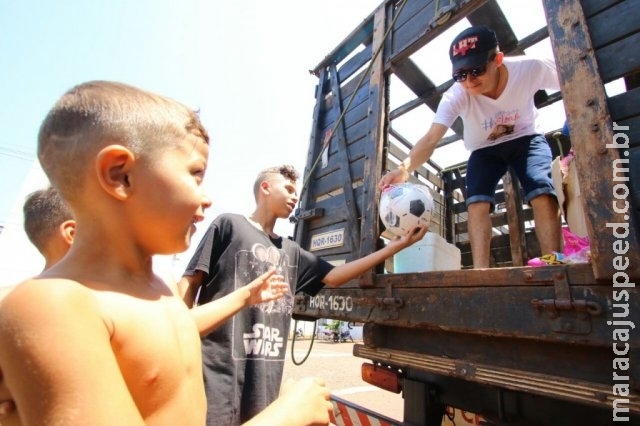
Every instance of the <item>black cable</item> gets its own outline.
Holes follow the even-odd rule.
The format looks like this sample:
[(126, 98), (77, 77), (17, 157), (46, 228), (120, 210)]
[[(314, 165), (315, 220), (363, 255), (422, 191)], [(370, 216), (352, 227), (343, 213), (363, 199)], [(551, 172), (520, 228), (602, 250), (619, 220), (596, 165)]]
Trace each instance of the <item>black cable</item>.
[(294, 330), (291, 347), (291, 357), (293, 364), (297, 366), (302, 365), (306, 361), (309, 356), (315, 340), (317, 325), (317, 321), (314, 321), (314, 326), (310, 345), (306, 354), (302, 360), (298, 362), (295, 358), (294, 353), (294, 348), (296, 339), (297, 331), (298, 320), (295, 320), (294, 325)]

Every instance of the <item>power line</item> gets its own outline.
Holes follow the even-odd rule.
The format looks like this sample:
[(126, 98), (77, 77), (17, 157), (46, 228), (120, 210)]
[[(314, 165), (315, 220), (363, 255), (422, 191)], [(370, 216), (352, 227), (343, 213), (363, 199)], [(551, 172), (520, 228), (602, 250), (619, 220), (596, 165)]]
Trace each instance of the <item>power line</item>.
[(36, 154), (14, 149), (0, 146), (0, 155), (30, 161), (36, 160)]

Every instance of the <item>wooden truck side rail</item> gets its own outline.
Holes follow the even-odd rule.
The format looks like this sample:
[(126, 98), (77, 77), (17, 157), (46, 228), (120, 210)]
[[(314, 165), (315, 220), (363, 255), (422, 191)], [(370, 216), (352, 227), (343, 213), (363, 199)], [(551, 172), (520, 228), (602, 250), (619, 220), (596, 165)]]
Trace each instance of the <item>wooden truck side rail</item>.
[[(537, 92), (534, 100), (540, 110), (562, 104), (568, 121), (591, 255), (590, 262), (537, 268), (526, 267), (526, 260), (539, 254), (531, 211), (524, 202), (518, 182), (507, 172), (500, 185), (498, 196), (500, 207), (493, 215), (492, 269), (470, 270), (464, 186), (466, 163), (444, 167), (431, 160), (414, 172), (411, 179), (431, 187), (436, 205), (430, 229), (462, 249), (463, 269), (395, 274), (390, 262), (337, 289), (324, 289), (315, 297), (296, 295), (294, 316), (309, 319), (328, 318), (365, 323), (363, 344), (355, 345), (353, 353), (398, 374), (405, 401), (404, 424), (436, 424), (446, 405), (457, 407), (505, 424), (606, 424), (616, 415), (640, 421), (640, 340), (634, 326), (640, 323), (640, 295), (634, 284), (640, 279), (640, 250), (638, 232), (640, 216), (640, 87), (639, 21), (632, 0), (542, 0), (548, 24), (519, 39), (510, 25), (510, 17), (495, 0), (386, 0), (312, 70), (318, 79), (309, 151), (294, 240), (331, 262), (340, 263), (367, 255), (384, 244), (378, 210), (380, 176), (405, 158), (414, 141), (404, 136), (398, 123), (424, 105), (434, 112), (442, 95), (454, 82), (435, 79), (437, 67), (450, 67), (446, 55), (424, 65), (417, 59), (423, 49), (462, 19), (494, 28), (506, 54), (515, 56), (540, 43), (550, 43), (562, 88), (558, 93)], [(460, 140), (463, 125), (458, 120), (438, 146), (439, 151)], [(393, 88), (403, 84), (414, 97), (392, 108)], [(609, 97), (606, 87), (610, 82), (623, 82), (624, 91)], [(546, 129), (549, 140), (559, 129)]]

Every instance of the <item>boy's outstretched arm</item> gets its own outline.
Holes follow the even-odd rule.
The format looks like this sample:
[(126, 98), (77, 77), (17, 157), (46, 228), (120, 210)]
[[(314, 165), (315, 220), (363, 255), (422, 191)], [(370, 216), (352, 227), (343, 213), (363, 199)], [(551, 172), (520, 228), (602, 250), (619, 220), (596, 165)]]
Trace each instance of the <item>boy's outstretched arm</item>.
[(177, 285), (177, 289), (179, 297), (181, 297), (187, 306), (187, 307), (192, 308), (195, 303), (196, 297), (204, 278), (204, 272), (200, 270), (196, 270), (193, 275), (185, 275), (178, 281)]
[(268, 302), (279, 298), (289, 291), (289, 286), (284, 280), (283, 276), (275, 274), (276, 268), (272, 268), (264, 273), (250, 283), (219, 299), (191, 308), (192, 314), (196, 322), (199, 332), (202, 337), (208, 334), (243, 308), (260, 303)]
[(392, 240), (384, 247), (364, 257), (335, 267), (325, 276), (322, 282), (329, 287), (337, 287), (357, 277), (363, 273), (381, 263), (387, 258), (393, 255), (403, 249), (422, 239), (428, 230), (428, 226), (421, 225), (407, 232), (405, 235), (396, 237)]

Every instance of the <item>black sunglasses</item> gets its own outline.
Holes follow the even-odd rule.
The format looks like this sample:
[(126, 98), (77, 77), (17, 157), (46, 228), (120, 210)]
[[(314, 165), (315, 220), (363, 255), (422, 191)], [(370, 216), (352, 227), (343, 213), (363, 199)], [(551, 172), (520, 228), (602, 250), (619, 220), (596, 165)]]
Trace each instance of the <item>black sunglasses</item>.
[(495, 53), (488, 58), (487, 63), (480, 67), (469, 69), (461, 69), (455, 72), (451, 77), (457, 82), (462, 82), (466, 81), (466, 80), (469, 75), (474, 78), (484, 75), (486, 72), (488, 63), (492, 62), (495, 58)]
[(467, 69), (462, 69), (455, 72), (452, 77), (457, 82), (462, 82), (466, 81), (466, 80), (469, 75), (475, 78), (481, 76), (485, 74), (487, 69), (487, 63), (482, 66), (477, 68)]

